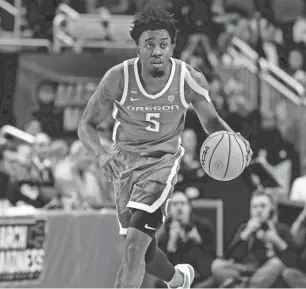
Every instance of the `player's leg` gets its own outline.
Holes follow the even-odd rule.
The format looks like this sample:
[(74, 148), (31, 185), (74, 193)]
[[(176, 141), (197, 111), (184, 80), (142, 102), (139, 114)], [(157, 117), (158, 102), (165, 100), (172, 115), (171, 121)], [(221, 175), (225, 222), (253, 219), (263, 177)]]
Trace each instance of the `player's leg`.
[(156, 241), (154, 237), (148, 249), (145, 257), (146, 267), (146, 272), (152, 275), (165, 282), (171, 288), (176, 288), (180, 287), (187, 288), (183, 286), (185, 274), (178, 269), (174, 267), (170, 262), (164, 252), (157, 246)]
[(153, 237), (157, 229), (160, 225), (160, 221), (156, 213), (150, 214), (144, 211), (138, 210), (133, 209), (131, 218), (128, 228), (125, 240), (124, 250), (120, 268), (118, 272), (115, 287), (118, 288), (128, 287), (139, 288), (143, 280), (145, 272), (145, 262), (147, 250), (149, 247), (153, 249), (155, 248), (150, 245)]
[(149, 236), (135, 228), (128, 228), (121, 263), (117, 275), (115, 286), (115, 288), (140, 288), (144, 277), (145, 271), (145, 254), (148, 247), (152, 239)]
[[(176, 154), (163, 156), (159, 160), (155, 158), (138, 158), (133, 165), (133, 170), (129, 178), (125, 177), (122, 181), (115, 184), (115, 188), (118, 193), (116, 200), (119, 224), (121, 224), (121, 233), (127, 232), (121, 266), (117, 276), (116, 287), (140, 287), (144, 276), (143, 270), (145, 263), (150, 263), (150, 272), (169, 283), (172, 288), (178, 287), (189, 288), (194, 278), (194, 270), (190, 265), (184, 264), (177, 265), (175, 269), (168, 260), (163, 252), (155, 247), (151, 242), (157, 230), (162, 225), (163, 215), (160, 210), (164, 211), (168, 204), (167, 200), (170, 196), (176, 179), (176, 174), (181, 156), (183, 155), (183, 150), (179, 150)], [(152, 247), (154, 259), (148, 260)], [(166, 268), (160, 266), (161, 262)], [(139, 180), (135, 185), (135, 179)], [(160, 268), (164, 268), (162, 273)]]
[(118, 288), (128, 287), (139, 288), (142, 282), (145, 273), (144, 269), (146, 264), (146, 269), (152, 274), (168, 283), (171, 288), (175, 288), (179, 287), (186, 288), (190, 288), (190, 285), (194, 277), (193, 269), (185, 265), (178, 265), (176, 269), (167, 259), (164, 253), (160, 249), (156, 247), (156, 242), (153, 241), (155, 233), (161, 224), (161, 211), (159, 210), (151, 214), (140, 210), (135, 210), (132, 216), (131, 223), (127, 233), (121, 265), (117, 275), (115, 287)]

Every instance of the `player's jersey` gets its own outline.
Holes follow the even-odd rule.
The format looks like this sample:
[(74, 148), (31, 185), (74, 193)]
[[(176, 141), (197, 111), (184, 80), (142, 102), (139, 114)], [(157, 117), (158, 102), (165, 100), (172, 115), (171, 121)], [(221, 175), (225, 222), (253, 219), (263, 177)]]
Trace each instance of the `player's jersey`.
[(182, 61), (171, 58), (172, 64), (172, 70), (168, 81), (164, 88), (158, 93), (154, 95), (148, 94), (142, 86), (138, 72), (137, 63), (140, 58), (134, 58), (124, 62), (124, 74), (125, 82), (123, 95), (120, 102), (116, 100), (113, 115), (116, 120), (113, 133), (113, 141), (117, 147), (127, 151), (148, 155), (152, 152), (176, 153), (180, 144), (180, 135), (184, 127), (185, 117), (186, 111), (189, 105), (186, 101), (184, 95), (184, 79), (186, 64)]

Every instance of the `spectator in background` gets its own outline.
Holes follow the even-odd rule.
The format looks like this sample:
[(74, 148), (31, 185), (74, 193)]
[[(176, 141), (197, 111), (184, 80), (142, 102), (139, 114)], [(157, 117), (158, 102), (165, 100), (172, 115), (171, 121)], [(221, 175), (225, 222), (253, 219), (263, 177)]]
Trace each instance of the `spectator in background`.
[(47, 154), (49, 151), (51, 143), (51, 139), (50, 138), (47, 134), (43, 133), (38, 133), (35, 138), (35, 141), (32, 148), (34, 158), (35, 157), (37, 157), (38, 160), (36, 161), (44, 161), (44, 158), (45, 160)]
[(192, 214), (192, 209), (191, 204), (187, 196), (183, 192), (177, 191), (174, 193), (171, 201), (169, 217), (158, 233), (157, 238), (158, 244), (160, 247), (166, 254), (170, 262), (174, 265), (181, 263), (186, 263), (190, 264), (194, 267), (196, 274), (195, 283), (201, 281), (210, 275), (210, 266), (212, 261), (215, 257), (214, 238), (214, 233), (211, 224), (205, 220), (200, 219)]
[(185, 149), (185, 152), (181, 162), (179, 173), (180, 177), (179, 178), (179, 182), (183, 181), (186, 183), (191, 182), (197, 179), (204, 177), (205, 173), (200, 163), (200, 157), (198, 153), (198, 145), (197, 136), (194, 130), (190, 129), (185, 129), (182, 135), (182, 142)]
[(298, 253), (299, 258), (295, 268), (286, 268), (283, 273), (283, 278), (289, 287), (294, 288), (306, 288), (306, 205), (303, 210), (298, 217), (294, 222), (291, 228), (291, 232), (296, 243), (298, 247)]
[(212, 267), (212, 274), (218, 284), (228, 287), (238, 286), (242, 285), (243, 287), (254, 288), (271, 287), (278, 281), (285, 267), (295, 265), (297, 258), (295, 244), (289, 229), (286, 225), (277, 223), (277, 219), (276, 205), (272, 197), (265, 193), (257, 193), (251, 198), (250, 209), (250, 218), (247, 223), (243, 223), (237, 231), (229, 247), (228, 260), (218, 259), (213, 262)]
[(78, 140), (71, 145), (69, 156), (57, 165), (54, 170), (55, 180), (56, 186), (59, 191), (60, 196), (64, 209), (70, 210), (73, 209), (78, 209), (86, 207), (102, 207), (101, 189), (98, 180), (90, 168), (95, 160), (91, 153), (84, 148), (81, 142)]
[(289, 63), (288, 72), (292, 77), (303, 85), (305, 86), (306, 84), (306, 73), (304, 67), (304, 59), (303, 55), (301, 51), (296, 49), (289, 52), (288, 65)]
[[(303, 175), (297, 178), (293, 181), (290, 195), (290, 199), (293, 201), (300, 201), (304, 203), (306, 203), (306, 174)], [(305, 172), (306, 172), (306, 161), (304, 161), (302, 165), (302, 171)]]
[(87, 5), (87, 13), (96, 14), (96, 12), (102, 8), (104, 8), (108, 10), (111, 14), (125, 14), (128, 9), (129, 5), (128, 0), (89, 0), (85, 1)]
[(199, 156), (197, 150), (198, 143), (197, 142), (197, 136), (194, 130), (190, 129), (186, 129), (183, 131), (182, 138), (182, 142), (185, 149), (185, 152), (182, 160), (183, 164), (183, 166), (187, 168), (188, 169), (193, 169), (198, 168), (200, 164), (199, 161)]
[(168, 11), (171, 11), (173, 6), (173, 1), (171, 0), (127, 0), (125, 1), (129, 2), (129, 7), (130, 13), (134, 14), (138, 12), (143, 11), (146, 5), (148, 5), (152, 7), (158, 7)]
[(256, 40), (254, 40), (254, 34), (251, 28), (250, 22), (249, 19), (242, 17), (237, 21), (236, 26), (235, 32), (235, 36), (241, 39), (252, 47), (254, 47)]
[(56, 12), (58, 6), (62, 0), (50, 0), (46, 1), (42, 0), (32, 0), (28, 1), (24, 1), (27, 9), (26, 17), (28, 21), (29, 25), (33, 32), (33, 36), (36, 38), (41, 38), (46, 39), (44, 38), (52, 39), (52, 31), (53, 33), (52, 25)]
[(41, 123), (37, 120), (33, 120), (31, 121), (25, 125), (24, 129), (25, 131), (26, 132), (35, 136), (36, 135), (39, 133), (43, 132), (42, 131)]
[(62, 140), (55, 140), (51, 143), (50, 148), (50, 152), (48, 153), (48, 157), (51, 163), (52, 168), (54, 169), (57, 165), (59, 163), (67, 157), (69, 152), (69, 147), (66, 141)]
[(198, 1), (186, 0), (177, 0), (173, 2), (172, 9), (177, 21), (177, 27), (179, 31), (178, 37), (174, 54), (176, 58), (179, 58), (190, 35), (194, 35), (200, 42), (205, 51), (203, 54), (204, 61), (207, 67), (204, 67), (206, 72), (206, 77), (209, 77), (211, 73), (207, 74), (217, 62), (217, 59), (214, 53), (215, 40), (218, 38), (218, 34), (222, 31), (222, 25), (214, 23), (213, 19), (214, 9), (213, 0), (202, 0)]
[(7, 195), (9, 200), (15, 206), (21, 201), (37, 208), (45, 207), (56, 195), (56, 191), (54, 188), (54, 179), (50, 161), (46, 157), (50, 147), (50, 137), (43, 133), (36, 134), (35, 143), (30, 147), (27, 145), (19, 145), (17, 148), (17, 152), (13, 152), (6, 154), (7, 162), (10, 163), (12, 170), (8, 170), (10, 178), (8, 185), (8, 191)]
[(293, 76), (299, 71), (303, 70), (304, 62), (303, 56), (301, 52), (299, 50), (295, 49), (296, 50), (291, 50), (289, 53), (288, 64), (289, 62), (288, 73)]

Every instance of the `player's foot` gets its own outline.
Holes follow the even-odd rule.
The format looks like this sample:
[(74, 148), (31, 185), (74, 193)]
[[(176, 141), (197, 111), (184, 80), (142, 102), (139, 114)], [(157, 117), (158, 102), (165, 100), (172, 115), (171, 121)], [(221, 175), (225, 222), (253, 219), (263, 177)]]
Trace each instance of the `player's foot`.
[[(187, 288), (187, 289), (191, 288), (191, 285), (194, 279), (195, 275), (194, 270), (192, 266), (188, 264), (179, 264), (175, 266), (176, 269), (180, 271), (183, 275), (184, 277), (184, 281), (181, 287), (175, 287), (178, 289), (183, 289)], [(171, 289), (170, 285), (167, 287)]]

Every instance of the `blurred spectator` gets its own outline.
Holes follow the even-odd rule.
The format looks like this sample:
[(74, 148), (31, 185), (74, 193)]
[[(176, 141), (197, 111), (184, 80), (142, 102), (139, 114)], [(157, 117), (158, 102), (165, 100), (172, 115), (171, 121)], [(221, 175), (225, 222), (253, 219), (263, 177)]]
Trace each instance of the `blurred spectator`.
[(129, 15), (133, 15), (137, 13), (138, 12), (143, 11), (146, 5), (148, 5), (154, 7), (159, 7), (169, 11), (172, 11), (173, 5), (174, 0), (127, 0), (128, 4), (128, 8), (127, 13)]
[(49, 152), (51, 141), (50, 137), (47, 134), (43, 133), (38, 133), (35, 138), (35, 141), (32, 148), (34, 156), (38, 158), (38, 161), (43, 161), (45, 158), (47, 153)]
[(299, 258), (295, 268), (288, 268), (284, 270), (283, 274), (283, 278), (288, 285), (292, 288), (305, 288), (306, 284), (306, 205), (303, 210), (294, 222), (291, 228), (291, 232), (293, 236), (298, 247), (298, 253)]
[(87, 5), (87, 13), (96, 14), (96, 12), (103, 8), (107, 9), (111, 14), (124, 14), (127, 10), (129, 5), (128, 0), (86, 0), (88, 1), (84, 1)]
[(65, 159), (68, 155), (69, 151), (69, 148), (67, 142), (63, 140), (56, 140), (51, 143), (49, 152), (48, 157), (51, 162), (52, 169), (53, 168), (55, 168), (59, 162), (60, 162)]
[(192, 34), (188, 39), (183, 51), (182, 50), (181, 59), (204, 73), (208, 81), (211, 82), (213, 77), (212, 76), (214, 69), (218, 64), (218, 60), (210, 45), (209, 39), (206, 35), (202, 34)]
[(289, 54), (289, 64), (288, 73), (292, 75), (298, 71), (303, 69), (303, 62), (304, 62), (302, 53), (298, 50), (291, 50)]
[(47, 153), (49, 150), (51, 141), (48, 135), (42, 133), (36, 134), (35, 143), (31, 147), (27, 145), (19, 145), (16, 152), (8, 151), (5, 153), (6, 167), (10, 177), (8, 188), (7, 196), (12, 205), (18, 205), (19, 202), (22, 201), (34, 207), (39, 208), (43, 207), (49, 203), (56, 195), (56, 191), (54, 188), (54, 180), (52, 171), (51, 162), (46, 157)]
[(36, 120), (33, 120), (31, 121), (25, 125), (24, 129), (25, 131), (26, 132), (35, 136), (36, 135), (39, 133), (43, 132), (42, 131), (41, 123), (40, 122)]
[(291, 52), (290, 50), (288, 62), (289, 63), (288, 72), (294, 78), (305, 85), (306, 81), (306, 73), (304, 70), (304, 61), (303, 54), (298, 50), (292, 50)]
[(180, 168), (179, 173), (179, 177), (178, 181), (181, 182), (187, 183), (203, 177), (206, 175), (200, 163), (200, 157), (198, 151), (198, 145), (197, 136), (194, 130), (190, 129), (185, 129), (182, 135), (182, 142), (185, 149), (185, 153), (182, 159)]
[(41, 0), (29, 0), (24, 2), (27, 9), (27, 13), (26, 15), (29, 25), (33, 32), (33, 36), (36, 38), (45, 38), (52, 39), (52, 25), (56, 12), (56, 10), (61, 1), (62, 0), (47, 0), (49, 1)]
[(220, 56), (227, 52), (227, 50), (231, 43), (232, 38), (235, 36), (236, 30), (236, 25), (239, 20), (240, 17), (238, 13), (226, 13), (215, 18), (215, 22), (216, 21), (220, 23), (223, 23), (224, 29), (225, 30), (220, 33), (220, 35), (217, 40), (217, 44), (216, 48), (218, 49), (217, 52)]
[[(290, 199), (294, 201), (300, 201), (304, 203), (306, 203), (306, 175), (303, 175), (297, 178), (293, 181), (290, 195)], [(302, 172), (303, 170), (304, 172), (306, 167), (306, 163), (304, 160)]]
[(196, 274), (195, 282), (201, 281), (210, 275), (210, 266), (212, 261), (215, 257), (214, 238), (214, 234), (211, 223), (209, 221), (200, 219), (192, 214), (192, 209), (191, 204), (187, 196), (183, 193), (177, 190), (173, 195), (171, 202), (169, 217), (158, 233), (157, 238), (159, 246), (167, 255), (171, 263), (174, 265), (181, 263), (189, 263), (195, 268)]
[(105, 199), (102, 194), (107, 195), (108, 192), (101, 192), (101, 187), (95, 171), (93, 171), (99, 167), (95, 163), (95, 158), (89, 151), (84, 148), (81, 142), (77, 139), (71, 146), (69, 155), (62, 161), (58, 163), (54, 170), (56, 186), (59, 191), (64, 208), (68, 210), (89, 207), (93, 207), (101, 208)]
[(250, 24), (250, 23), (249, 19), (245, 18), (240, 18), (237, 22), (235, 29), (235, 36), (241, 39), (252, 47), (254, 47), (255, 43), (256, 43), (254, 39), (254, 32), (252, 31), (252, 27)]
[(190, 129), (186, 129), (183, 131), (182, 138), (182, 142), (185, 149), (185, 151), (184, 155), (182, 159), (183, 163), (182, 165), (188, 169), (194, 169), (199, 167), (199, 156), (197, 150), (197, 136), (194, 130)]
[(232, 285), (255, 288), (270, 287), (274, 285), (281, 275), (285, 266), (290, 266), (295, 264), (297, 259), (295, 244), (289, 229), (286, 225), (277, 222), (277, 217), (276, 206), (271, 196), (265, 193), (257, 193), (251, 198), (250, 209), (250, 218), (247, 223), (243, 223), (237, 231), (230, 245), (228, 254), (229, 260), (217, 259), (212, 263), (212, 274), (218, 284), (229, 287), (234, 287)]
[(294, 239), (298, 247), (298, 249), (304, 249), (304, 248), (306, 244), (306, 205), (304, 205), (304, 208), (297, 218), (293, 223), (291, 227), (291, 232)]
[[(195, 35), (200, 40), (205, 51), (203, 54), (204, 61), (207, 66), (213, 65), (216, 60), (214, 56), (214, 48), (219, 35), (223, 29), (223, 24), (215, 23), (213, 20), (214, 13), (217, 13), (218, 5), (214, 5), (214, 0), (202, 0), (198, 1), (184, 0), (177, 0), (173, 2), (171, 13), (173, 12), (177, 21), (177, 27), (179, 31), (176, 43), (175, 51), (174, 53), (175, 57), (179, 58), (190, 35)], [(205, 72), (209, 71), (210, 67), (205, 67)], [(208, 77), (211, 75), (205, 75)]]

